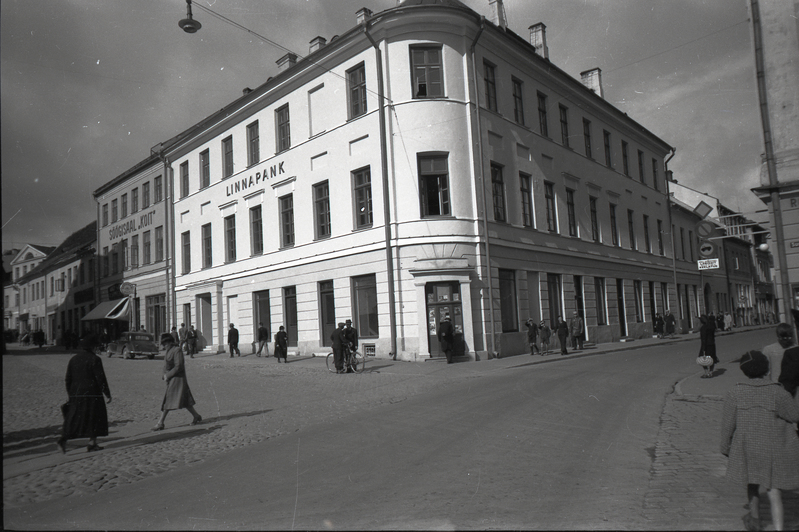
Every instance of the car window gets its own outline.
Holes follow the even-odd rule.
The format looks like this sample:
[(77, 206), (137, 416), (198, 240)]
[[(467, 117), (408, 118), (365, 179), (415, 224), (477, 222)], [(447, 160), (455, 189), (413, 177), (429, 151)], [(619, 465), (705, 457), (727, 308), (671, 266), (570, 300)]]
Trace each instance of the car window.
[(152, 337), (148, 335), (132, 335), (130, 340), (143, 341), (151, 341)]

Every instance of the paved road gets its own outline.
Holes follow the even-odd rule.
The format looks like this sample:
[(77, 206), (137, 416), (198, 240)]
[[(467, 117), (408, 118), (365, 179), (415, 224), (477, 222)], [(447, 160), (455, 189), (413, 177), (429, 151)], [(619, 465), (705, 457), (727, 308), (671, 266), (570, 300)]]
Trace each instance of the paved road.
[[(277, 365), (273, 359), (207, 357), (190, 361), (189, 378), (207, 424), (189, 428), (186, 412), (170, 414), (166, 433), (150, 434), (162, 390), (159, 361), (104, 359), (115, 397), (109, 414), (116, 422), (105, 451), (89, 454), (77, 447), (65, 457), (53, 452), (66, 355), (4, 356), (4, 481), (5, 525), (20, 528), (323, 528), (520, 528), (739, 528), (743, 493), (718, 486), (723, 464), (716, 450), (718, 431), (708, 430), (720, 412), (719, 400), (664, 400), (676, 378), (697, 373), (691, 358), (696, 346), (683, 344), (540, 364), (537, 356), (451, 366), (375, 361), (366, 375), (328, 375), (320, 358)], [(721, 339), (740, 348), (743, 338), (762, 346), (761, 332)], [(336, 490), (353, 498), (346, 506), (331, 497)], [(339, 448), (356, 450), (331, 461)], [(42, 390), (35, 399), (17, 389)]]

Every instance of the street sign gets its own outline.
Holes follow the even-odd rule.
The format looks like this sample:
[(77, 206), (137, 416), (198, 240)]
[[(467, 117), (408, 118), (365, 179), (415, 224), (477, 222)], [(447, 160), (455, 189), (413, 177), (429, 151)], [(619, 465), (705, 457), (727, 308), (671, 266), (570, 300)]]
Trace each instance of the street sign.
[(699, 253), (701, 257), (706, 258), (713, 258), (716, 254), (716, 245), (709, 241), (704, 240), (700, 242), (699, 249)]
[(703, 270), (716, 269), (720, 268), (719, 261), (717, 257), (712, 259), (703, 259), (697, 261), (698, 267), (699, 270)]
[(123, 295), (128, 296), (135, 294), (136, 285), (132, 283), (128, 282), (124, 282), (119, 285), (119, 290)]
[(712, 222), (706, 221), (701, 221), (696, 225), (696, 229), (697, 235), (701, 238), (707, 238), (713, 235), (715, 230), (715, 226)]

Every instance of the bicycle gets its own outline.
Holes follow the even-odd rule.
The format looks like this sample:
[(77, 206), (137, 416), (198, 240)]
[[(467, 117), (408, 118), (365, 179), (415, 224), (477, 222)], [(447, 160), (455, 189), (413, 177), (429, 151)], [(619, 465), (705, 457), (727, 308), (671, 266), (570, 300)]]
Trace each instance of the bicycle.
[[(361, 353), (357, 351), (357, 348), (351, 349), (345, 345), (342, 349), (344, 350), (344, 368), (345, 372), (363, 373), (365, 364), (365, 358)], [(335, 356), (332, 352), (327, 355), (326, 360), (327, 368), (330, 372), (334, 373), (338, 372), (335, 366)]]

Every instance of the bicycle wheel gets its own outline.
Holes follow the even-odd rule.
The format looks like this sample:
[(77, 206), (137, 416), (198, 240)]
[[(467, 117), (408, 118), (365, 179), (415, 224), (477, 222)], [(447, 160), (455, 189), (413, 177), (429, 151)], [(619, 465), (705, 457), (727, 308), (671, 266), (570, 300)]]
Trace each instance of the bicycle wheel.
[(334, 354), (332, 353), (331, 353), (327, 355), (326, 359), (327, 369), (331, 372), (336, 373), (335, 360)]
[(352, 366), (353, 370), (357, 373), (361, 373), (364, 371), (366, 358), (360, 353), (356, 351), (352, 356)]

